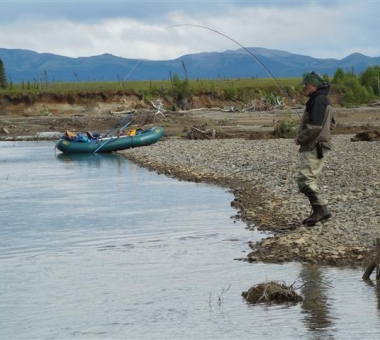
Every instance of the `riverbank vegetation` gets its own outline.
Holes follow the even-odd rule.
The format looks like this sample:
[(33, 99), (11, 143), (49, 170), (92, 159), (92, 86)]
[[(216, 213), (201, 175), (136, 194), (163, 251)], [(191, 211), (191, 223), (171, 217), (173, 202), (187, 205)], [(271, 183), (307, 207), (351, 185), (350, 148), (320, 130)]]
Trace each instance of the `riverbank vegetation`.
[[(42, 94), (48, 94), (56, 98), (66, 98), (68, 103), (73, 104), (75, 96), (84, 96), (99, 95), (104, 101), (113, 94), (136, 95), (142, 100), (149, 103), (156, 98), (161, 98), (170, 109), (180, 109), (184, 110), (193, 108), (194, 97), (205, 96), (224, 102), (235, 102), (236, 106), (245, 105), (257, 99), (264, 100), (273, 105), (283, 104), (304, 104), (305, 98), (302, 93), (302, 88), (299, 84), (300, 78), (284, 78), (274, 79), (270, 78), (204, 79), (188, 79), (185, 66), (184, 80), (178, 74), (170, 75), (170, 80), (132, 81), (121, 79), (114, 81), (90, 82), (69, 82), (51, 81), (46, 70), (39, 79), (34, 79), (15, 84), (3, 77), (1, 83), (0, 94), (16, 101), (22, 101), (31, 102), (38, 101), (38, 96)], [(342, 106), (363, 105), (380, 98), (380, 66), (373, 66), (358, 75), (352, 71), (348, 72), (338, 68), (331, 79), (328, 75), (324, 75), (325, 80), (331, 82), (331, 95), (338, 97), (334, 103)], [(0, 65), (2, 70), (1, 74), (5, 74), (4, 65)]]

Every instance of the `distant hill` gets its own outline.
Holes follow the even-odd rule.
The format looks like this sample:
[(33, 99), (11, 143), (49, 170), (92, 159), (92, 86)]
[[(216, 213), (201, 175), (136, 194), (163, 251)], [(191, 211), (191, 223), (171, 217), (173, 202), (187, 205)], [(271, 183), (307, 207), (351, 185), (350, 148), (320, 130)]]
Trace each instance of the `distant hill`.
[[(112, 81), (124, 79), (131, 80), (165, 80), (170, 79), (170, 75), (177, 73), (181, 78), (185, 78), (184, 64), (190, 79), (243, 78), (257, 77), (262, 78), (269, 77), (269, 75), (260, 64), (248, 52), (243, 49), (206, 53), (189, 54), (173, 60), (164, 60), (160, 61), (128, 59), (119, 57), (109, 54), (105, 54), (97, 56), (73, 58), (46, 53), (37, 53), (33, 51), (20, 49), (8, 49), (0, 48), (0, 58), (4, 64), (7, 76), (12, 82), (17, 83), (22, 81), (43, 82), (46, 78), (50, 81)], [(299, 77), (305, 72), (314, 70), (319, 73), (333, 75), (337, 68), (341, 68), (345, 71), (353, 71), (358, 74), (370, 66), (380, 65), (380, 57), (370, 57), (357, 53), (352, 54), (340, 60), (330, 58), (326, 59), (320, 59), (291, 53), (283, 51), (260, 48), (247, 48), (275, 77)]]

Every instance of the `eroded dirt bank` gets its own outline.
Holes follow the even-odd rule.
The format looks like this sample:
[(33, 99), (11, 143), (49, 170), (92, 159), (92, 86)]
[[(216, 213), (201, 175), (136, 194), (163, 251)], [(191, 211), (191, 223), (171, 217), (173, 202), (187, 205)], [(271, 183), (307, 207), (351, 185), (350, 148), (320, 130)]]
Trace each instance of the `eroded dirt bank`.
[[(56, 95), (41, 95), (36, 97), (16, 98), (0, 97), (0, 139), (14, 139), (20, 136), (29, 136), (29, 139), (54, 139), (67, 130), (75, 132), (94, 131), (102, 132), (107, 131), (116, 124), (124, 116), (126, 111), (135, 110), (131, 126), (147, 127), (157, 124), (162, 125), (166, 131), (166, 137), (183, 137), (190, 128), (195, 126), (201, 129), (214, 129), (220, 132), (226, 138), (269, 138), (274, 126), (278, 120), (285, 119), (292, 117), (297, 119), (302, 114), (303, 108), (301, 104), (279, 108), (266, 105), (256, 105), (254, 111), (248, 103), (245, 110), (241, 103), (222, 101), (212, 99), (208, 96), (193, 98), (193, 110), (183, 111), (162, 110), (164, 115), (160, 114), (150, 103), (135, 95), (127, 95), (120, 93), (116, 93), (112, 96), (100, 93), (93, 94), (78, 94), (74, 99)], [(380, 108), (368, 106), (348, 109), (336, 106), (336, 114), (339, 124), (333, 134), (356, 133), (367, 127), (380, 126)], [(42, 132), (51, 132), (50, 137), (39, 134)]]

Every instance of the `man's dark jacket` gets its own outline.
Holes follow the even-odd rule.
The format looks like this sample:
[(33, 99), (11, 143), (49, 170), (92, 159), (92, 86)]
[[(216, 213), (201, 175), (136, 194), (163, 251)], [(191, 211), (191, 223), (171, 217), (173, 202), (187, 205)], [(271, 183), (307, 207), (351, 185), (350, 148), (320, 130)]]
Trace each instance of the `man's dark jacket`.
[(313, 150), (318, 142), (323, 146), (329, 149), (332, 149), (330, 129), (334, 121), (332, 107), (328, 98), (327, 95), (329, 91), (329, 86), (321, 88), (318, 88), (316, 92), (312, 93), (307, 101), (305, 111), (302, 118), (300, 126), (298, 140), (300, 147), (299, 151), (301, 152)]

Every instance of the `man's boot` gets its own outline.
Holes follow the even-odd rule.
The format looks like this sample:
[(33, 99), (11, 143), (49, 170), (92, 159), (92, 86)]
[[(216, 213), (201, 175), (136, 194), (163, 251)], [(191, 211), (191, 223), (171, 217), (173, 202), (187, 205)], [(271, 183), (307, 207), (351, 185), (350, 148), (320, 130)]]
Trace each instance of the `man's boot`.
[(307, 186), (303, 188), (301, 192), (309, 199), (310, 205), (312, 210), (311, 211), (310, 215), (302, 221), (303, 226), (304, 225), (308, 223), (306, 222), (315, 215), (318, 209), (318, 207), (315, 203), (317, 202), (317, 198), (314, 192)]
[(310, 215), (302, 221), (302, 224), (305, 225), (307, 224), (307, 221), (315, 215), (318, 209), (318, 206), (314, 205), (311, 205), (312, 209)]
[(313, 215), (309, 218), (305, 220), (305, 224), (309, 226), (313, 226), (318, 222), (320, 222), (328, 219), (332, 217), (332, 215), (328, 209), (327, 205), (323, 205), (325, 206), (316, 206), (316, 211), (314, 215)]
[(301, 191), (309, 200), (311, 208), (312, 209), (310, 215), (302, 221), (302, 224), (307, 225), (309, 224), (308, 221), (315, 216), (315, 215), (318, 211), (320, 207), (320, 206), (316, 204), (318, 202), (318, 198), (314, 191), (309, 186), (305, 186)]

